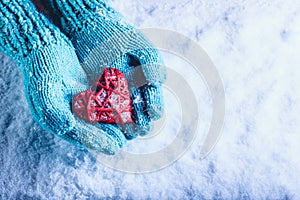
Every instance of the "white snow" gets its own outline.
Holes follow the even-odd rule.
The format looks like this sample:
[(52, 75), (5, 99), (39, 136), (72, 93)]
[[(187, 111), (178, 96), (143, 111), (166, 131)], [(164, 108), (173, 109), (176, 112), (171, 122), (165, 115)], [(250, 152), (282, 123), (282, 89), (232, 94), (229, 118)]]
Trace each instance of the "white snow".
[[(141, 28), (164, 28), (176, 31), (193, 39), (207, 52), (217, 68), (223, 80), (226, 94), (226, 116), (222, 136), (213, 151), (203, 160), (199, 160), (201, 135), (181, 158), (171, 165), (161, 170), (144, 174), (130, 174), (114, 170), (105, 166), (92, 157), (87, 151), (74, 147), (44, 131), (32, 119), (24, 94), (22, 76), (17, 67), (6, 57), (0, 56), (0, 134), (0, 199), (98, 199), (102, 198), (155, 199), (267, 199), (300, 198), (300, 125), (299, 121), (300, 99), (300, 68), (300, 5), (298, 0), (283, 1), (279, 0), (220, 1), (214, 0), (209, 1), (193, 0), (154, 1), (140, 0), (112, 0), (112, 5), (119, 11), (133, 24)], [(207, 131), (211, 115), (210, 100), (204, 83), (200, 83), (197, 98), (200, 115), (199, 135)], [(139, 142), (151, 145), (150, 137), (148, 142), (141, 140), (130, 142), (126, 148), (134, 152), (143, 152), (146, 146), (132, 145)], [(177, 58), (165, 55), (166, 63), (178, 70), (182, 69), (183, 61), (174, 62)], [(148, 148), (150, 152), (167, 144), (171, 136), (159, 136), (158, 145)], [(171, 113), (179, 112), (175, 106), (169, 109)], [(175, 113), (169, 122), (176, 124)], [(197, 82), (198, 78), (192, 76), (190, 83)], [(170, 98), (169, 106), (175, 100)], [(177, 127), (167, 125), (171, 129)], [(166, 95), (172, 95), (165, 91)]]

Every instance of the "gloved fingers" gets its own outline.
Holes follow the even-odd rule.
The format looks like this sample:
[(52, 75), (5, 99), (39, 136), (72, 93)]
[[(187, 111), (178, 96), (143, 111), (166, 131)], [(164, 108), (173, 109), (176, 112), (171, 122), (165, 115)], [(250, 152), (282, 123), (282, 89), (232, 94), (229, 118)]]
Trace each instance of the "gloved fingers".
[[(153, 128), (153, 124), (149, 119), (146, 124), (142, 126), (136, 124), (135, 122), (127, 124), (119, 125), (118, 125), (123, 132), (126, 138), (126, 139), (130, 140), (136, 138), (138, 136), (144, 136), (148, 134)], [(133, 114), (136, 115), (138, 114)]]
[(84, 121), (80, 119), (76, 118), (76, 125), (72, 131), (71, 131), (67, 134), (74, 135), (78, 141), (80, 141), (81, 145), (85, 147), (90, 150), (107, 154), (108, 155), (113, 155), (118, 152), (121, 147), (126, 143), (126, 139), (123, 133), (118, 127), (114, 125), (101, 123), (97, 124), (93, 124), (87, 123)]
[(149, 133), (152, 129), (152, 123), (146, 114), (145, 112), (144, 114), (145, 103), (143, 100), (142, 96), (139, 89), (133, 88), (135, 89), (131, 89), (132, 93), (131, 92), (132, 106), (132, 118), (134, 122), (137, 127), (137, 133), (142, 136), (143, 136)]
[(163, 113), (163, 108), (164, 106), (161, 86), (152, 84), (149, 84), (144, 75), (142, 69), (140, 61), (133, 56), (129, 54), (122, 55), (122, 59), (118, 59), (113, 65), (119, 66), (119, 69), (124, 72), (129, 84), (129, 88), (139, 88), (143, 103), (143, 113), (151, 120), (156, 120), (160, 118)]
[[(143, 74), (141, 65), (140, 61), (133, 56), (129, 54), (124, 54), (123, 56), (114, 62), (112, 66), (118, 67), (122, 71), (123, 71), (128, 81), (131, 92), (134, 91), (137, 93), (132, 94), (132, 99), (134, 103), (135, 101), (133, 112), (133, 116), (136, 120), (138, 125), (127, 125), (126, 129), (133, 130), (141, 133), (137, 133), (134, 135), (146, 135), (151, 129), (152, 123), (148, 121), (159, 119), (162, 115), (164, 106), (161, 87), (153, 84), (149, 84), (146, 79), (144, 74)], [(142, 121), (143, 123), (147, 122), (146, 128), (140, 128), (141, 126), (138, 121)], [(134, 138), (135, 136), (131, 134), (130, 138)], [(135, 131), (129, 131), (132, 133)]]
[(144, 102), (141, 95), (140, 91), (137, 89), (133, 88), (131, 91), (132, 107), (132, 118), (133, 122), (128, 124), (120, 125), (127, 139), (132, 139), (140, 135), (141, 136), (147, 135), (152, 129), (153, 124), (152, 123), (144, 112)]
[(153, 85), (149, 84), (151, 85), (145, 85), (140, 88), (143, 99), (146, 105), (145, 104), (144, 112), (147, 113), (148, 117), (152, 120), (157, 120), (163, 115), (164, 105), (162, 90), (161, 86), (157, 86)]

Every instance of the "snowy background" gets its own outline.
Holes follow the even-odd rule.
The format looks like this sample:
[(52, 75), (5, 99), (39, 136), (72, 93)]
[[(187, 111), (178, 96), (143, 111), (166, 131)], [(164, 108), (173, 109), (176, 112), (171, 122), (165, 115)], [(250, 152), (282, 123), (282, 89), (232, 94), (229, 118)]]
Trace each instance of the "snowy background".
[(13, 63), (4, 56), (0, 56), (0, 183), (0, 199), (100, 199), (105, 197), (109, 199), (117, 198), (140, 199), (180, 199), (260, 199), (264, 198), (275, 199), (300, 199), (300, 116), (300, 93), (299, 89), (300, 81), (300, 3), (296, 0), (281, 1), (253, 0), (230, 1), (172, 0), (137, 1), (113, 0), (112, 5), (124, 15), (130, 22), (138, 27), (166, 28), (183, 34), (194, 40), (204, 48), (216, 66), (223, 80), (226, 94), (226, 117), (221, 138), (212, 153), (204, 160), (198, 160), (199, 146), (196, 141), (183, 157), (168, 167), (159, 171), (143, 174), (130, 174), (117, 171), (102, 165), (86, 151), (78, 149), (42, 130), (32, 119), (24, 95), (21, 73)]

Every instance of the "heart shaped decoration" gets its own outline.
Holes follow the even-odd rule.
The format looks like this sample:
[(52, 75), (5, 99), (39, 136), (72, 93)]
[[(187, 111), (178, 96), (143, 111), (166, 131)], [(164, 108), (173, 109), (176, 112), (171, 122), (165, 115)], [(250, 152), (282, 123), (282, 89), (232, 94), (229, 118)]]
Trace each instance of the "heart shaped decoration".
[(99, 122), (112, 123), (118, 123), (123, 124), (132, 122), (131, 113), (131, 101), (129, 92), (128, 87), (128, 83), (123, 73), (121, 73), (118, 69), (112, 68), (105, 68), (105, 69), (102, 75), (89, 89), (76, 95), (73, 99), (73, 103), (72, 108), (74, 113), (81, 118), (88, 122), (93, 123)]

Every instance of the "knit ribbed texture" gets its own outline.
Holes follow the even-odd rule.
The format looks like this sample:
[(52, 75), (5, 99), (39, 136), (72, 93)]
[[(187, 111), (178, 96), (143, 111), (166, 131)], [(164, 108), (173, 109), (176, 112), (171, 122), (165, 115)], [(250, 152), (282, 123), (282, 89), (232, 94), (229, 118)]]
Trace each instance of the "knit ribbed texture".
[(74, 144), (80, 145), (101, 152), (108, 154), (114, 154), (118, 149), (122, 147), (126, 140), (121, 130), (114, 126), (105, 124), (92, 125), (74, 117), (70, 106), (73, 95), (85, 90), (89, 87), (86, 75), (80, 64), (74, 49), (70, 41), (53, 25), (42, 15), (38, 13), (32, 3), (27, 0), (10, 0), (8, 1), (0, 0), (0, 50), (16, 60), (23, 73), (26, 97), (34, 119), (45, 129), (54, 134)]
[[(133, 104), (133, 119), (136, 124), (128, 124), (121, 127), (128, 139), (134, 138), (138, 135), (145, 135), (151, 130), (152, 120), (156, 120), (162, 115), (163, 109), (163, 105), (161, 89), (161, 84), (166, 80), (166, 71), (159, 53), (145, 37), (137, 30), (126, 22), (122, 16), (103, 1), (97, 0), (49, 0), (50, 4), (55, 12), (61, 17), (60, 29), (69, 37), (73, 44), (79, 59), (88, 76), (89, 82), (93, 83), (107, 66), (118, 68), (124, 73), (129, 83), (129, 87)], [(141, 85), (142, 81), (145, 84)]]
[(58, 42), (57, 37), (59, 37), (67, 42), (67, 37), (63, 38), (61, 34), (60, 35), (58, 29), (50, 24), (47, 19), (37, 12), (31, 2), (27, 0), (24, 1), (20, 0), (0, 0), (0, 28), (1, 32), (0, 45), (0, 50), (11, 57), (15, 60), (20, 62), (21, 59), (28, 56), (33, 49), (37, 49), (44, 46)]

